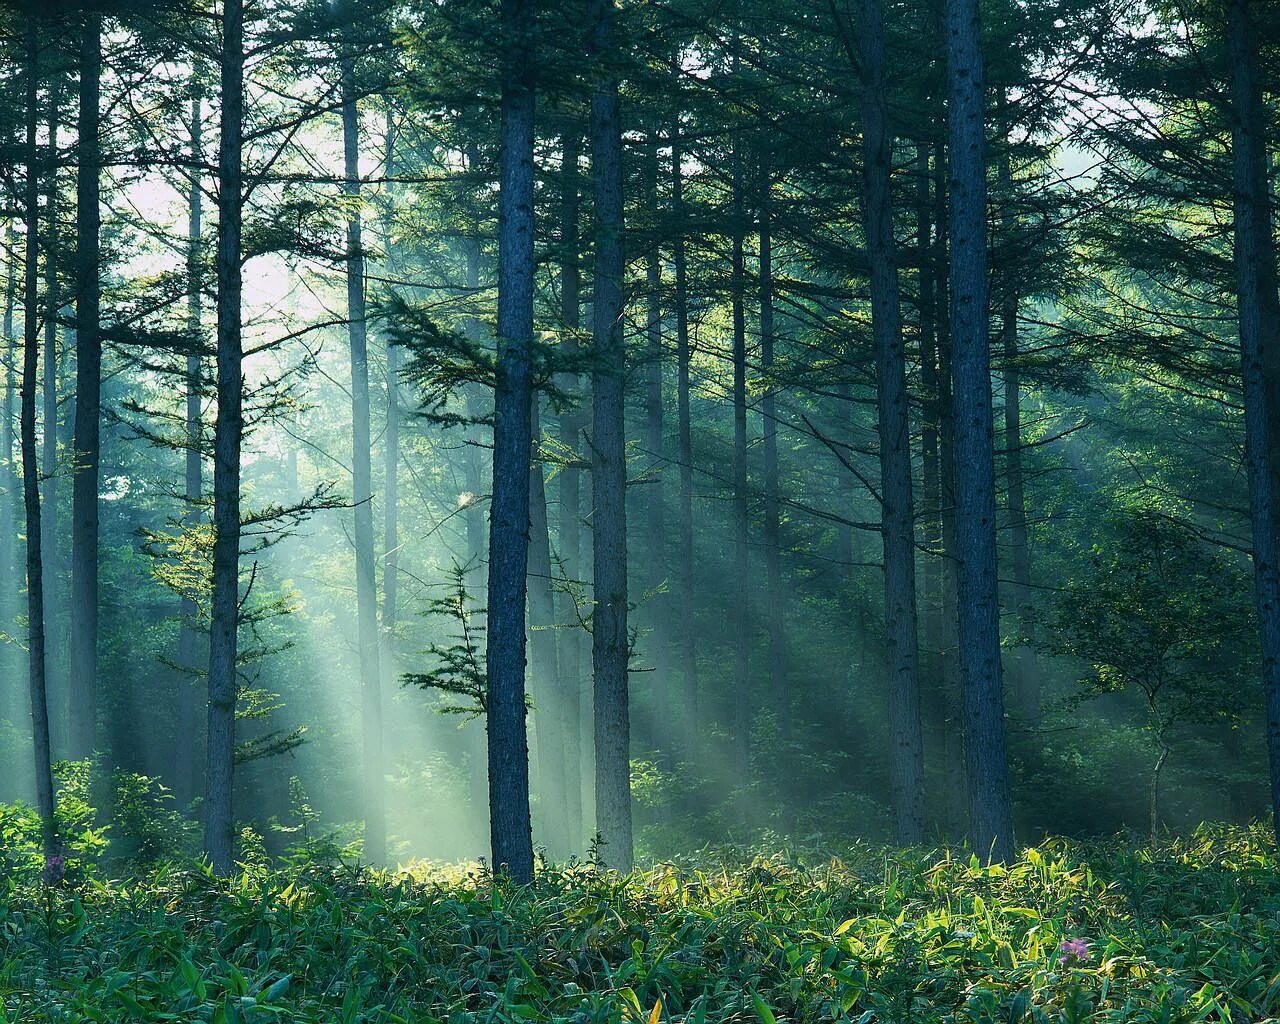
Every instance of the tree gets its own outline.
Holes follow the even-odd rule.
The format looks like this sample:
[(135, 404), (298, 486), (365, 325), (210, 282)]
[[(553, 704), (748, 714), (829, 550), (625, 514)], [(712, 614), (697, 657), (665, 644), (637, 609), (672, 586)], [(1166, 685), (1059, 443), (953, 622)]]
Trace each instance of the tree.
[(74, 691), (71, 698), (71, 750), (73, 757), (86, 758), (94, 752), (97, 715), (100, 414), (102, 351), (100, 336), (100, 141), (101, 15), (93, 12), (84, 14), (80, 34), (77, 201), (76, 226), (76, 369), (72, 529), (71, 676)]
[(971, 841), (984, 855), (998, 862), (1011, 860), (1014, 850), (1005, 743), (995, 533), (993, 418), (988, 340), (984, 77), (978, 0), (946, 0), (949, 141), (951, 334), (956, 465), (956, 547), (958, 559), (958, 618)]
[(898, 842), (910, 844), (924, 840), (923, 742), (920, 721), (919, 670), (914, 563), (915, 547), (909, 409), (902, 329), (891, 181), (893, 145), (887, 114), (884, 8), (880, 0), (864, 0), (860, 38), (863, 81), (863, 167), (866, 193), (864, 218), (868, 250), (877, 386), (886, 634), (889, 677), (889, 718), (893, 798)]
[(596, 762), (596, 819), (607, 863), (620, 872), (629, 873), (634, 863), (630, 782), (630, 718), (628, 672), (630, 645), (628, 626), (626, 483), (624, 402), (625, 345), (623, 336), (624, 236), (622, 160), (622, 130), (616, 62), (616, 11), (614, 0), (591, 0), (588, 13), (593, 79), (590, 122), (590, 137), (596, 226), (592, 369), (592, 522), (594, 606), (591, 618)]
[(47, 866), (60, 852), (55, 817), (55, 800), (51, 767), (49, 718), (46, 679), (46, 636), (41, 507), (36, 441), (36, 397), (39, 351), (39, 208), (38, 204), (41, 162), (38, 144), (41, 38), (38, 19), (32, 15), (26, 25), (25, 182), (24, 188), (25, 256), (23, 297), (24, 335), (20, 422), (24, 503), (27, 534), (26, 564), (28, 632), (28, 671), (33, 740), (37, 808), (42, 824), (42, 844)]
[(365, 261), (362, 237), (359, 116), (352, 25), (348, 19), (342, 23), (339, 60), (344, 154), (344, 193), (350, 205), (346, 223), (346, 278), (348, 329), (351, 366), (353, 500), (359, 658), (360, 662), (365, 814), (365, 858), (374, 865), (385, 859), (386, 831), (383, 774), (382, 676), (379, 661), (381, 643), (378, 628), (376, 567), (373, 532), (372, 454), (365, 289)]
[(525, 686), (525, 625), (529, 532), (529, 468), (531, 444), (534, 219), (533, 214), (536, 12), (535, 0), (501, 0), (502, 63), (499, 222), (498, 353), (495, 395), (493, 480), (490, 513), (487, 673), (487, 718), (491, 846), (494, 867), (522, 885), (533, 880), (533, 857), (529, 804), (529, 778)]
[(1250, 491), (1255, 591), (1262, 650), (1262, 670), (1274, 829), (1280, 841), (1280, 454), (1280, 318), (1266, 141), (1267, 127), (1259, 68), (1255, 12), (1249, 0), (1228, 0), (1227, 31), (1231, 76), (1230, 90), (1233, 169), (1234, 255), (1237, 295), (1237, 317), (1242, 364), (1245, 408), (1246, 465)]
[(1058, 594), (1053, 624), (1052, 653), (1078, 658), (1090, 664), (1089, 673), (1080, 680), (1083, 699), (1132, 690), (1141, 695), (1147, 733), (1155, 752), (1148, 784), (1148, 824), (1153, 841), (1159, 825), (1160, 777), (1182, 731), (1191, 725), (1236, 719), (1244, 709), (1244, 682), (1253, 666), (1231, 656), (1247, 643), (1254, 626), (1243, 596), (1248, 588), (1236, 556), (1224, 550), (1208, 550), (1189, 533), (1164, 519), (1128, 515), (1118, 520), (1109, 535), (1093, 546), (1088, 571)]
[(243, 133), (244, 87), (244, 0), (225, 0), (222, 17), (222, 50), (220, 76), (221, 111), (218, 156), (218, 220), (216, 270), (217, 310), (216, 375), (217, 407), (214, 438), (212, 598), (208, 684), (208, 718), (205, 814), (205, 849), (215, 871), (224, 876), (232, 870), (234, 828), (232, 792), (235, 749), (235, 718), (238, 684), (237, 659), (240, 603), (239, 580), (241, 518), (240, 505), (240, 465), (243, 431), (241, 304), (242, 287)]

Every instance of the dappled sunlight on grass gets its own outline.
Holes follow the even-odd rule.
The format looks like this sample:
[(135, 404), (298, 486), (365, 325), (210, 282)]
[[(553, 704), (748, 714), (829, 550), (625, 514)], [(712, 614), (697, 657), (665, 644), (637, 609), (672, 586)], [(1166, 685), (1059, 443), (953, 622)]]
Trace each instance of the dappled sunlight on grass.
[(544, 870), (530, 889), (496, 885), (482, 864), (414, 863), (378, 874), (340, 865), (283, 872), (252, 864), (227, 883), (198, 870), (168, 870), (131, 884), (89, 882), (78, 890), (12, 886), (0, 919), (0, 992), (10, 1021), (441, 1021), (457, 1024), (474, 1021), (985, 1021), (1258, 1021), (1280, 1014), (1280, 870), (1264, 830), (1216, 828), (1150, 849), (1055, 841), (1028, 850), (1010, 866), (986, 866), (959, 851), (894, 851), (868, 846), (777, 855), (706, 855), (657, 865), (625, 878), (582, 864)]

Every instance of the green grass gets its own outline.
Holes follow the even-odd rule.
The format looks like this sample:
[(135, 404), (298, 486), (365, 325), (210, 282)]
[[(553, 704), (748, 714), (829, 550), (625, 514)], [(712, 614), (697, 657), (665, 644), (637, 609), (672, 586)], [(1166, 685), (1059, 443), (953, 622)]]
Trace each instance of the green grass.
[[(0, 1006), (9, 1022), (149, 1021), (276, 1022), (565, 1022), (986, 1021), (1260, 1021), (1280, 1016), (1280, 873), (1273, 847), (1260, 830), (1205, 829), (1190, 838), (1135, 852), (1120, 845), (1053, 842), (1031, 850), (1006, 870), (939, 853), (854, 849), (841, 859), (794, 856), (662, 865), (625, 879), (584, 869), (544, 872), (532, 889), (493, 888), (483, 872), (452, 868), (379, 875), (338, 867), (276, 873), (256, 868), (225, 884), (197, 871), (167, 871), (137, 882), (85, 884), (78, 892), (12, 885), (0, 913)], [(1061, 943), (1086, 939), (1090, 950), (1084, 963), (1061, 963)]]

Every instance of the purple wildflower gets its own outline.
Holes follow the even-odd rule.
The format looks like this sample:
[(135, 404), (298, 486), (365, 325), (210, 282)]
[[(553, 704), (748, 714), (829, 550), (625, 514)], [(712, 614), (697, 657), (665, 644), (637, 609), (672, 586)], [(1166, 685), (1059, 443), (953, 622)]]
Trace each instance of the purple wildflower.
[(55, 884), (61, 882), (65, 875), (65, 859), (61, 854), (56, 854), (46, 858), (44, 873), (47, 884)]
[(1072, 966), (1078, 964), (1082, 964), (1089, 959), (1089, 943), (1083, 938), (1065, 939), (1061, 944), (1059, 963), (1063, 966)]

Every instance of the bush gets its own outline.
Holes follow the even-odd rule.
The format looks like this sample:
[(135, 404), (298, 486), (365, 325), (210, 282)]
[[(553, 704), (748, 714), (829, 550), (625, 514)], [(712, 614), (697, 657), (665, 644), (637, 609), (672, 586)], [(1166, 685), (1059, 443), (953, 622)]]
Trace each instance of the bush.
[(78, 893), (20, 885), (0, 912), (0, 999), (10, 1021), (443, 1022), (681, 1022), (880, 1021), (943, 1022), (1260, 1021), (1280, 1014), (1280, 877), (1275, 850), (1263, 829), (1203, 829), (1187, 839), (1135, 850), (1117, 843), (1048, 842), (1006, 867), (985, 867), (967, 856), (858, 847), (837, 858), (820, 849), (749, 859), (711, 853), (623, 878), (581, 867), (543, 871), (532, 888), (497, 887), (485, 871), (429, 868), (388, 875), (338, 865), (274, 872), (256, 869), (221, 882), (202, 870), (163, 870), (131, 886), (84, 885)]

